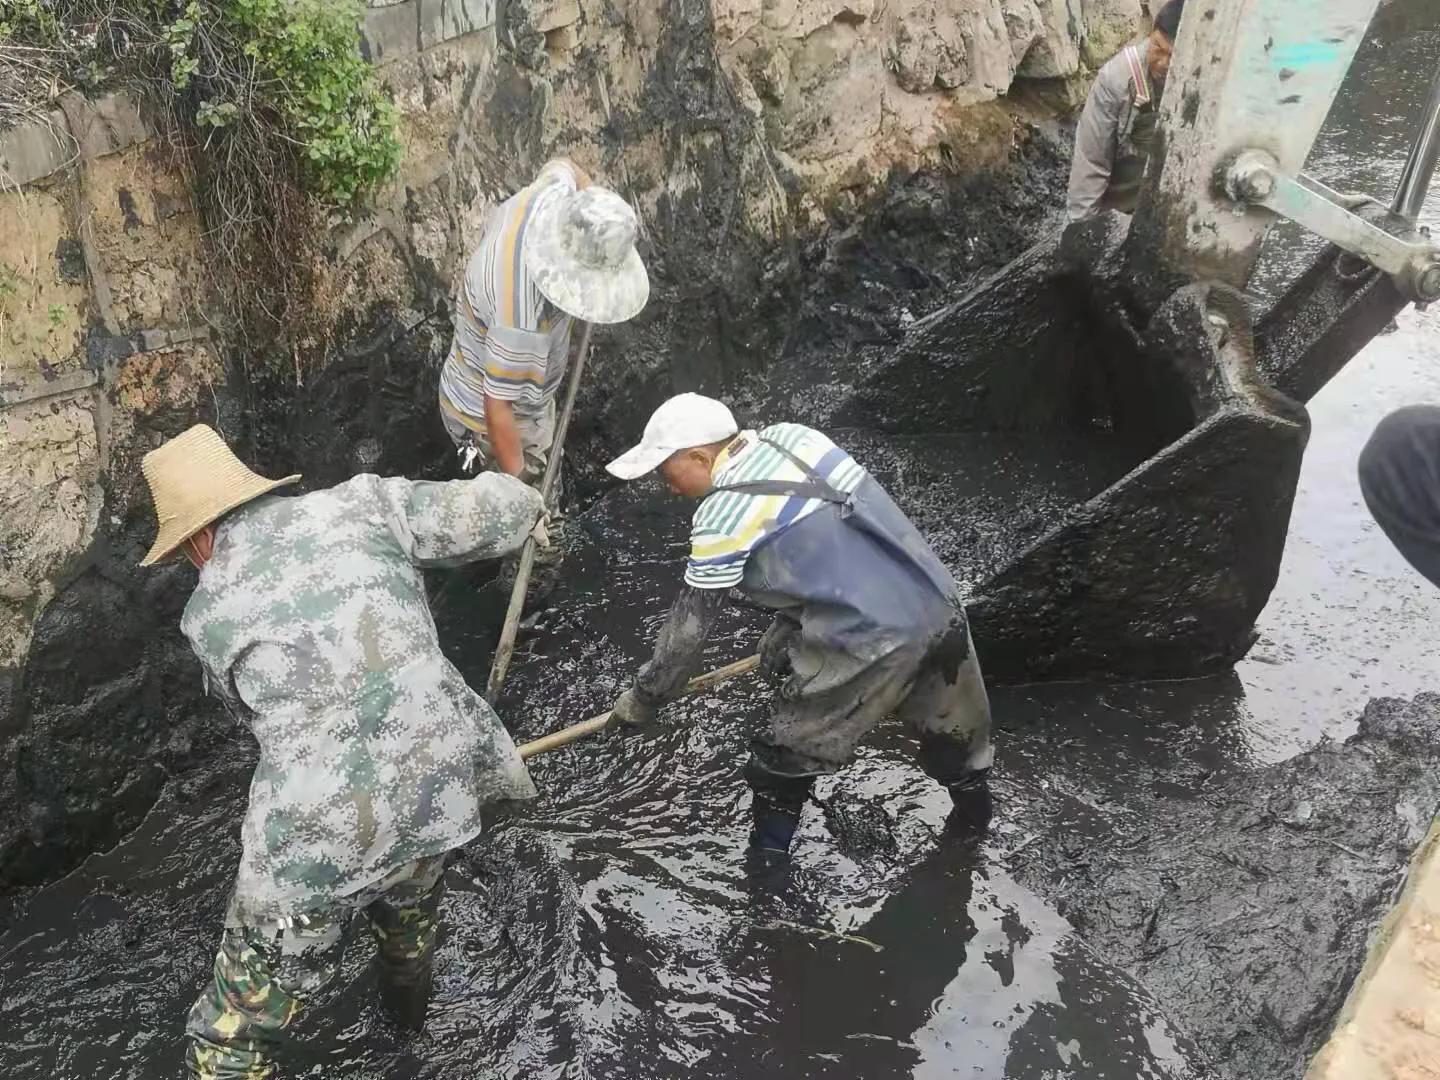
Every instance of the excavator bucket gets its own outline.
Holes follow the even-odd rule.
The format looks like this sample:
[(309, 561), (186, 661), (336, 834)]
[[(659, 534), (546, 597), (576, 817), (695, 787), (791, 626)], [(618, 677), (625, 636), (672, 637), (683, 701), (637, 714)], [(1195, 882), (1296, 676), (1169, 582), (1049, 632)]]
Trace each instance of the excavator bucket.
[[(830, 416), (831, 423), (957, 447), (924, 477), (887, 477), (910, 492), (909, 505), (966, 585), (977, 646), (991, 679), (1190, 676), (1225, 669), (1245, 653), (1277, 577), (1309, 425), (1303, 403), (1409, 302), (1440, 299), (1440, 251), (1414, 222), (1440, 152), (1440, 75), (1436, 79), (1400, 189), (1391, 208), (1331, 191), (1300, 170), (1374, 13), (1377, 0), (1213, 0), (1186, 10), (1160, 110), (1161, 146), (1133, 219), (1111, 210), (1083, 220), (1035, 246), (993, 278), (915, 326), (900, 350), (870, 358), (864, 379)], [(1268, 225), (1284, 216), (1331, 243), (1257, 321), (1244, 290)], [(885, 478), (886, 448), (872, 445), (865, 459)]]
[[(1137, 334), (1107, 283), (1107, 267), (1117, 272), (1127, 220), (1114, 212), (1041, 243), (974, 291), (916, 326), (904, 347), (879, 362), (831, 420), (836, 426), (959, 439), (962, 447), (941, 479), (950, 494), (910, 492), (916, 515), (968, 586), (973, 630), (990, 679), (1012, 680), (1108, 675), (1166, 678), (1221, 669), (1242, 656), (1275, 581), (1309, 424), (1302, 406), (1267, 387), (1257, 374), (1244, 298), (1223, 286), (1198, 284), (1177, 290)], [(885, 456), (865, 447), (883, 481)], [(959, 541), (945, 530), (959, 524)]]

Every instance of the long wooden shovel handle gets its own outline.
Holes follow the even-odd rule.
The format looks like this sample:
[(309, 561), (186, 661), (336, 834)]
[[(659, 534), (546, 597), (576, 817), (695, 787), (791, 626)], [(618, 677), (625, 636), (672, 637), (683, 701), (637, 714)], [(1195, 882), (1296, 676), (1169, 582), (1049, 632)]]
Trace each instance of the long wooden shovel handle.
[[(494, 656), (485, 694), (486, 700), (493, 704), (497, 698), (513, 654), (517, 634), (536, 553), (536, 540), (528, 536), (523, 545), (501, 634)], [(570, 376), (565, 397), (554, 432), (552, 444), (540, 490), (545, 506), (549, 507), (551, 494), (559, 472), (564, 449), (564, 443), (589, 350), (593, 324), (586, 322), (583, 326), (581, 341)]]
[[(611, 713), (606, 712), (521, 745), (518, 749), (523, 760), (555, 749), (602, 730), (607, 726)], [(754, 655), (698, 676), (687, 684), (684, 693), (690, 694), (715, 685), (733, 677), (750, 672), (759, 666), (760, 656)]]

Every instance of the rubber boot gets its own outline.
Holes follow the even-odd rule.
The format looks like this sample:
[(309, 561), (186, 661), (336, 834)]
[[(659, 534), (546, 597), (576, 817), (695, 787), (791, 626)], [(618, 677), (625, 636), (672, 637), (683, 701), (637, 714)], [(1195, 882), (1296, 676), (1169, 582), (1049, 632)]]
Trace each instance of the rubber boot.
[(771, 771), (753, 754), (745, 768), (745, 778), (753, 793), (751, 829), (745, 862), (747, 874), (762, 891), (772, 892), (783, 888), (789, 870), (791, 845), (804, 806), (813, 788), (814, 776), (789, 776)]
[(971, 773), (960, 780), (947, 785), (953, 804), (952, 809), (946, 820), (946, 832), (959, 836), (979, 836), (985, 832), (993, 815), (993, 801), (988, 784), (988, 768)]
[(766, 793), (756, 791), (752, 806), (752, 825), (744, 863), (745, 873), (751, 888), (760, 897), (777, 895), (783, 892), (788, 881), (791, 858), (790, 848), (800, 817), (799, 809), (773, 801)]
[(433, 962), (438, 929), (437, 913), (443, 882), (443, 878), (424, 896), (403, 899), (388, 897), (371, 904), (364, 913), (379, 951), (379, 991), (382, 1008), (401, 1026), (415, 1032), (423, 1030), (433, 983)]
[(800, 815), (799, 809), (781, 805), (757, 792), (752, 807), (752, 827), (749, 839), (748, 853), (770, 861), (788, 859), (793, 836), (798, 826)]
[(428, 956), (422, 959), (411, 961), (403, 967), (391, 967), (382, 960), (380, 984), (380, 998), (382, 1006), (396, 1023), (415, 1033), (424, 1029), (433, 983), (433, 957)]

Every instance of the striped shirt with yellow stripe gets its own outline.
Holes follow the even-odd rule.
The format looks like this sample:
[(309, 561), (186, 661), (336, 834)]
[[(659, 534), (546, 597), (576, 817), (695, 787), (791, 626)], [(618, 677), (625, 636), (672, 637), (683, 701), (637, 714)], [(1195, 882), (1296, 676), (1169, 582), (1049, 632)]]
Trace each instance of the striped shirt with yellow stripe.
[[(824, 506), (824, 500), (797, 496), (748, 494), (743, 492), (715, 490), (703, 500), (693, 517), (690, 554), (685, 575), (685, 583), (701, 589), (731, 588), (740, 584), (750, 552)], [(762, 439), (785, 448), (814, 469), (818, 475), (844, 494), (855, 490), (868, 473), (820, 431), (799, 424), (780, 423), (758, 432), (743, 430), (714, 463), (712, 481), (716, 488), (758, 481), (803, 482), (807, 479), (796, 465)]]
[(566, 369), (573, 319), (545, 299), (533, 282), (524, 253), (524, 233), (539, 211), (577, 189), (575, 172), (565, 161), (550, 161), (533, 183), (492, 210), (479, 246), (468, 263), (460, 295), (451, 350), (440, 375), (440, 403), (443, 410), (470, 429), (484, 433), (484, 397), (513, 402), (517, 413), (541, 414), (559, 389)]

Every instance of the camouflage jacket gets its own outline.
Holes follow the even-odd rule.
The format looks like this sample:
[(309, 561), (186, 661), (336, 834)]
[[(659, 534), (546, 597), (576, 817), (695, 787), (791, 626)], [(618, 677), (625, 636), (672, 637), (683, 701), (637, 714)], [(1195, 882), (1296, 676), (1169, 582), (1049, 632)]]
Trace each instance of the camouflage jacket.
[(495, 714), (442, 655), (419, 568), (453, 566), (504, 554), (520, 547), (542, 508), (538, 492), (512, 477), (488, 472), (472, 480), (435, 483), (362, 475), (328, 490), (296, 497), (264, 496), (225, 517), (180, 624), (203, 665), (209, 689), (252, 729), (261, 750), (242, 831), (242, 853), (230, 919), (249, 924), (310, 911), (365, 887), (404, 863), (451, 849), (479, 833), (481, 804), (536, 794), (514, 744)]

